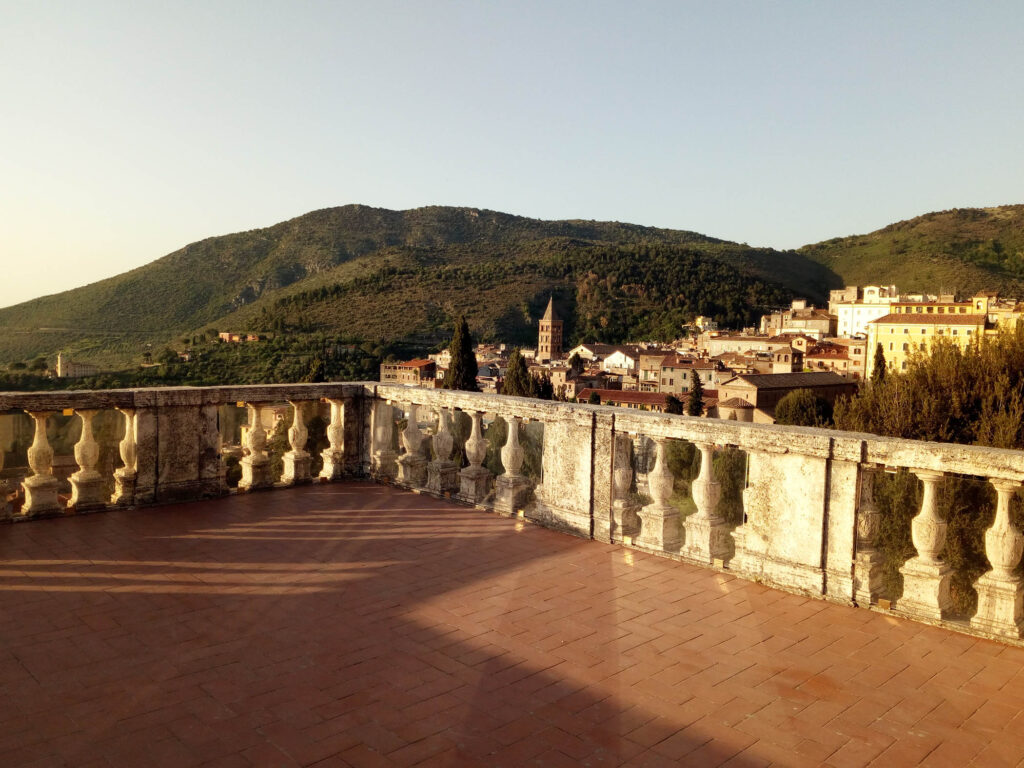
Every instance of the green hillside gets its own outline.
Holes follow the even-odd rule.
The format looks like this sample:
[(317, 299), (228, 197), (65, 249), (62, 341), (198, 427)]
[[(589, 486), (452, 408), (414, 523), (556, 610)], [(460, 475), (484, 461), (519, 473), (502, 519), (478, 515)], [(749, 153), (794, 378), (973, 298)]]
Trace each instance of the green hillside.
[(980, 209), (956, 209), (928, 214), (896, 223), (872, 233), (833, 239), (801, 248), (799, 252), (827, 267), (840, 276), (845, 284), (896, 284), (901, 291), (926, 291), (935, 293), (941, 289), (969, 292), (986, 289), (999, 290), (1009, 295), (1024, 296), (1024, 204)]
[(316, 211), (265, 229), (205, 239), (131, 272), (66, 292), (0, 310), (0, 363), (61, 352), (107, 365), (136, 361), (145, 344), (161, 345), (204, 328), (238, 331), (277, 327), (299, 333), (314, 329), (357, 339), (439, 339), (459, 312), (467, 312), (476, 332), (488, 337), (528, 338), (528, 331), (548, 293), (556, 292), (570, 314), (582, 307), (578, 330), (612, 340), (634, 333), (672, 334), (696, 313), (710, 314), (731, 325), (752, 321), (761, 310), (796, 293), (820, 299), (837, 280), (827, 269), (799, 254), (753, 248), (692, 233), (611, 222), (543, 221), (476, 209), (433, 207), (399, 212), (354, 205)]

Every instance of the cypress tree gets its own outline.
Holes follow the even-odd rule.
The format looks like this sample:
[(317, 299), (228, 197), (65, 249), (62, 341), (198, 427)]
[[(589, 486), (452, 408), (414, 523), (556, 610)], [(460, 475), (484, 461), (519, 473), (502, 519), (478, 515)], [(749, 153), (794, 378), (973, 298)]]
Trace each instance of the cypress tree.
[(459, 320), (455, 327), (454, 334), (449, 349), (451, 356), (450, 365), (445, 375), (442, 386), (446, 389), (469, 391), (479, 391), (476, 381), (478, 366), (475, 354), (473, 350), (473, 340), (464, 316), (460, 316)]
[(887, 367), (882, 344), (878, 343), (876, 347), (871, 377), (872, 380), (880, 382), (885, 378)]
[(702, 416), (704, 412), (703, 395), (703, 386), (698, 372), (695, 370), (691, 371), (692, 383), (687, 404), (687, 415), (692, 416)]
[(511, 396), (530, 397), (535, 396), (535, 385), (532, 381), (523, 358), (517, 346), (512, 352), (509, 359), (503, 384), (502, 393)]

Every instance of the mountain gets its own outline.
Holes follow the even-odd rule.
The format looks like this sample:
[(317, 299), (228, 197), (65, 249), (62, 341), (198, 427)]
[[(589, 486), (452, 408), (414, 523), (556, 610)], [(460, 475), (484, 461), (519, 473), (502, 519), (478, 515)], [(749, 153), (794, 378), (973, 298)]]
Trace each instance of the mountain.
[(486, 338), (530, 342), (539, 306), (555, 293), (570, 326), (567, 330), (615, 341), (633, 333), (672, 335), (695, 314), (708, 314), (734, 326), (752, 320), (762, 311), (799, 293), (820, 301), (839, 281), (827, 268), (801, 254), (746, 246), (694, 233), (612, 222), (539, 220), (471, 208), (429, 207), (402, 212), (351, 205), (315, 211), (271, 227), (202, 240), (128, 273), (72, 290), (0, 310), (0, 362), (22, 360), (63, 350), (73, 356), (111, 364), (138, 359), (145, 344), (162, 344), (203, 329), (321, 331), (358, 339), (414, 339), (431, 344), (444, 338), (457, 314), (465, 312), (476, 332)]
[(935, 293), (942, 289), (967, 293), (984, 289), (999, 290), (1008, 295), (1024, 296), (1024, 204), (988, 208), (955, 209), (931, 213), (893, 224), (868, 234), (836, 238), (801, 248), (799, 252), (840, 276), (845, 284), (895, 284), (902, 291), (923, 291)]

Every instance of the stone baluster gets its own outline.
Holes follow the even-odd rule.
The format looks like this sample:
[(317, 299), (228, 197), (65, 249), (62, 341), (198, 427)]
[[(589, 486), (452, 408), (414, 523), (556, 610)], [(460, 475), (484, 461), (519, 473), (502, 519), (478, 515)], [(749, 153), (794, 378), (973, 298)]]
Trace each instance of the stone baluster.
[(882, 574), (883, 556), (876, 546), (876, 542), (880, 528), (881, 516), (874, 499), (874, 489), (879, 473), (878, 469), (870, 467), (861, 467), (859, 500), (856, 509), (856, 529), (854, 573), (854, 598), (857, 603), (865, 606), (876, 602), (882, 588)]
[(396, 478), (396, 453), (392, 447), (394, 423), (394, 414), (392, 405), (379, 399), (374, 405), (371, 415), (371, 474), (377, 481), (386, 482)]
[(697, 511), (684, 519), (685, 535), (685, 545), (681, 553), (687, 558), (703, 564), (726, 559), (730, 551), (730, 539), (727, 524), (717, 512), (717, 507), (722, 491), (720, 483), (715, 481), (713, 475), (714, 444), (697, 442), (696, 447), (701, 453), (701, 465), (699, 474), (691, 484), (691, 495)]
[(267, 432), (262, 422), (262, 403), (248, 403), (249, 423), (246, 445), (249, 453), (241, 459), (240, 464), (242, 471), (242, 477), (238, 485), (239, 490), (249, 491), (272, 487), (274, 481), (271, 477), (271, 470), (270, 459), (266, 450), (267, 442)]
[(115, 491), (111, 503), (121, 506), (132, 506), (134, 502), (137, 473), (138, 443), (138, 426), (137, 415), (134, 409), (118, 409), (125, 418), (125, 433), (119, 445), (119, 451), (123, 466), (116, 469), (114, 473), (115, 485)]
[(519, 437), (520, 416), (511, 416), (506, 419), (508, 430), (506, 442), (501, 451), (501, 458), (505, 472), (496, 478), (496, 488), (495, 509), (508, 514), (515, 514), (524, 506), (529, 494), (531, 483), (521, 472), (524, 456)]
[(1010, 518), (1010, 502), (1022, 483), (1016, 481), (992, 480), (997, 493), (997, 507), (993, 525), (984, 533), (986, 554), (992, 568), (973, 583), (978, 595), (978, 609), (970, 623), (972, 628), (998, 636), (1020, 639), (1024, 628), (1024, 589), (1017, 567), (1024, 552), (1024, 536)]
[[(305, 401), (288, 401), (293, 409), (293, 422), (287, 432), (290, 449), (282, 456), (283, 466), (281, 478), (281, 484), (289, 486), (308, 483), (312, 481), (310, 469), (311, 458), (309, 453), (305, 450), (308, 438), (308, 432), (305, 422)], [(332, 402), (331, 424), (327, 428), (329, 438), (335, 423), (334, 406)], [(325, 456), (325, 467), (327, 461)]]
[(423, 435), (418, 427), (418, 408), (416, 404), (410, 404), (408, 409), (407, 424), (401, 435), (401, 439), (405, 452), (398, 460), (398, 483), (407, 487), (424, 487), (427, 479), (426, 459), (422, 452)]
[(53, 450), (48, 441), (46, 430), (47, 419), (53, 412), (29, 411), (29, 416), (36, 422), (33, 442), (27, 451), (28, 463), (34, 474), (26, 478), (22, 484), (25, 496), (21, 516), (27, 518), (58, 514), (63, 512), (58, 499), (58, 480), (52, 475)]
[(913, 472), (923, 482), (923, 494), (920, 513), (911, 521), (912, 538), (917, 554), (899, 569), (904, 578), (903, 595), (897, 603), (900, 611), (911, 615), (938, 621), (951, 606), (950, 587), (952, 571), (949, 565), (941, 560), (940, 556), (945, 543), (947, 524), (938, 514), (937, 503), (938, 486), (943, 477), (943, 472), (921, 471)]
[(79, 511), (85, 511), (105, 508), (105, 502), (103, 498), (103, 478), (96, 468), (99, 457), (99, 446), (93, 437), (93, 420), (98, 410), (78, 410), (77, 415), (81, 418), (82, 428), (80, 437), (74, 448), (74, 455), (79, 468), (70, 478), (72, 493), (69, 503), (69, 508)]
[(652, 503), (641, 508), (639, 515), (641, 522), (640, 535), (635, 542), (638, 546), (657, 551), (678, 552), (681, 544), (681, 527), (679, 510), (668, 502), (673, 494), (674, 478), (668, 467), (666, 453), (668, 438), (654, 438), (656, 446), (655, 466), (648, 474), (647, 480)]
[(473, 504), (477, 504), (485, 500), (490, 491), (492, 479), (491, 473), (482, 466), (487, 454), (488, 443), (482, 434), (482, 413), (475, 411), (470, 414), (471, 420), (471, 433), (465, 444), (465, 450), (469, 465), (461, 470), (459, 474), (460, 487), (458, 498)]
[(632, 443), (628, 435), (616, 435), (614, 443), (612, 483), (614, 496), (612, 503), (612, 529), (609, 536), (613, 542), (620, 543), (637, 535), (640, 528), (640, 521), (638, 515), (639, 505), (631, 499), (630, 494), (634, 475), (631, 455)]
[(440, 407), (438, 411), (438, 427), (433, 439), (433, 446), (435, 457), (428, 465), (427, 489), (437, 494), (449, 494), (459, 487), (458, 467), (451, 460), (454, 441), (450, 428), (447, 408)]
[[(322, 467), (319, 476), (320, 480), (337, 481), (343, 477), (345, 469), (345, 404), (342, 399), (327, 399), (330, 407), (330, 419), (326, 432), (328, 447), (321, 451)], [(292, 440), (292, 429), (297, 431), (300, 403), (293, 403), (296, 410), (296, 423), (289, 431), (289, 439)], [(302, 448), (305, 449), (306, 435), (305, 425), (303, 419), (301, 435), (296, 431), (295, 438), (302, 438)], [(286, 467), (285, 474), (287, 474), (287, 462)]]

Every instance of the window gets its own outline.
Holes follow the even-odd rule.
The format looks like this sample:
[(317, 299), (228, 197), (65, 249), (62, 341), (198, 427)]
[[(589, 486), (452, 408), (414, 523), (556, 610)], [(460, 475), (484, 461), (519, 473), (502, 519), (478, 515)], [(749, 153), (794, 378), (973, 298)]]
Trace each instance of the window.
[(904, 328), (903, 331), (904, 334), (908, 334), (909, 332), (909, 328)]
[(936, 335), (943, 335), (944, 331), (942, 328), (938, 328), (937, 330), (936, 328)]
[(967, 331), (966, 329), (966, 335), (969, 336), (973, 333), (972, 332), (969, 328)]
[(891, 352), (894, 348), (894, 345), (891, 341), (889, 345), (889, 349)]
[(905, 361), (904, 360), (901, 364), (901, 370), (906, 370), (907, 368), (907, 362)]
[(922, 351), (926, 350), (927, 347), (925, 342), (923, 342), (920, 344), (920, 348)]
[(930, 306), (928, 307), (927, 308), (927, 312), (928, 314), (932, 314), (934, 311), (934, 307)]
[(958, 335), (958, 331), (957, 329), (953, 329), (951, 333), (955, 336)]
[(926, 334), (926, 329), (924, 328), (921, 329), (921, 333), (922, 335)]
[(902, 346), (902, 351), (906, 352), (909, 351), (909, 345), (908, 343), (904, 343)]
[(922, 307), (919, 306), (915, 308), (917, 313), (922, 313)]

